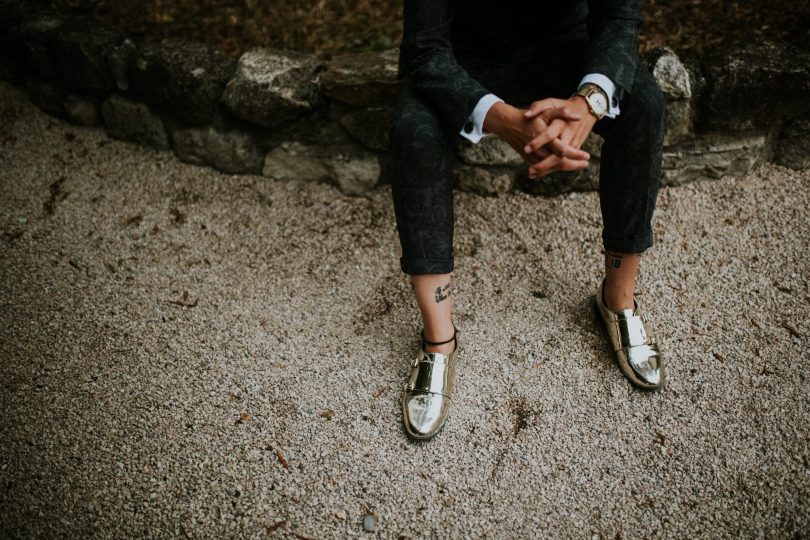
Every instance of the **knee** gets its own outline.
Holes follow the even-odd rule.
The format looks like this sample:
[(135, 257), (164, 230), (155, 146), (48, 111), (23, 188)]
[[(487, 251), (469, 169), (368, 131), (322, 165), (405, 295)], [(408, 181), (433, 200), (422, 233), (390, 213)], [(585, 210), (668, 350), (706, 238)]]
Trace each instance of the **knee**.
[(656, 128), (663, 132), (666, 112), (666, 99), (654, 78), (644, 69), (640, 67), (640, 72), (637, 76), (634, 82), (631, 103), (628, 104), (631, 113), (635, 116), (655, 129)]
[(439, 118), (431, 106), (409, 86), (405, 86), (394, 108), (391, 120), (391, 125), (389, 133), (392, 149), (396, 152), (405, 149), (436, 147), (446, 142), (446, 136)]

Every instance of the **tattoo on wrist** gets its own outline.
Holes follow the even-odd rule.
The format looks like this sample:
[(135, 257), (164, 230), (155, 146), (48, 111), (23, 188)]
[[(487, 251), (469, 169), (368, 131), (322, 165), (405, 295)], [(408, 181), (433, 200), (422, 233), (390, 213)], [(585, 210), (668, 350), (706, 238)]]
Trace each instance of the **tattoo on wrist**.
[(622, 260), (622, 255), (613, 253), (605, 252), (605, 259), (606, 267), (616, 269), (620, 268)]
[(450, 283), (448, 283), (442, 287), (437, 287), (435, 293), (435, 299), (437, 303), (439, 303), (444, 300), (448, 298), (450, 294)]

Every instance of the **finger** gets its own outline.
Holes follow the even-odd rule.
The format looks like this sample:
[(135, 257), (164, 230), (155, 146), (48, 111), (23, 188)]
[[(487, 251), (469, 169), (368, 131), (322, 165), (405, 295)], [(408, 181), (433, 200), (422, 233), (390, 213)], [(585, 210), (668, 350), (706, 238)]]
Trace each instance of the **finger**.
[(546, 147), (542, 147), (533, 152), (528, 154), (524, 154), (524, 159), (530, 163), (537, 163), (541, 161), (553, 153)]
[(554, 108), (549, 108), (543, 112), (543, 116), (548, 121), (559, 118), (565, 120), (577, 120), (581, 119), (581, 115), (567, 107), (556, 107)]
[(547, 145), (537, 149), (534, 153), (536, 155), (542, 159), (544, 159), (553, 153), (551, 151), (548, 147), (548, 145)]
[(523, 148), (526, 153), (531, 153), (537, 149), (546, 145), (552, 140), (557, 138), (560, 133), (565, 126), (564, 122), (553, 122), (550, 126), (539, 135), (532, 140)]
[(539, 176), (545, 176), (556, 171), (578, 171), (588, 166), (588, 162), (583, 160), (567, 158), (558, 158), (558, 161), (554, 163), (549, 167), (540, 168)]
[(562, 158), (559, 163), (557, 170), (566, 171), (574, 171), (583, 169), (587, 167), (588, 163), (587, 161), (568, 158)]
[(524, 113), (524, 117), (529, 118), (533, 117), (548, 110), (559, 106), (559, 100), (552, 98), (547, 98), (542, 100), (532, 102)]
[(560, 157), (565, 157), (580, 160), (589, 160), (591, 155), (587, 152), (572, 145), (566, 143), (562, 137), (551, 141), (547, 147), (550, 147), (553, 153)]
[(552, 170), (559, 162), (560, 158), (552, 153), (550, 156), (530, 166), (528, 170), (528, 178), (533, 179), (543, 176)]
[(574, 130), (570, 129), (570, 125), (566, 125), (566, 126), (563, 130), (558, 138), (561, 141), (565, 144), (573, 144), (572, 142), (574, 138)]
[[(581, 149), (581, 145), (574, 142), (576, 138), (576, 134), (575, 130), (571, 129), (568, 123), (556, 140), (558, 143), (557, 148), (569, 146), (576, 150), (580, 150), (586, 154), (588, 153)], [(555, 142), (553, 141), (548, 144), (550, 145)], [(584, 159), (581, 156), (580, 159)]]
[(556, 171), (574, 171), (584, 169), (588, 164), (588, 160), (580, 160), (569, 158), (561, 158), (553, 154), (544, 160), (533, 165), (529, 169), (529, 178), (533, 178), (542, 177)]

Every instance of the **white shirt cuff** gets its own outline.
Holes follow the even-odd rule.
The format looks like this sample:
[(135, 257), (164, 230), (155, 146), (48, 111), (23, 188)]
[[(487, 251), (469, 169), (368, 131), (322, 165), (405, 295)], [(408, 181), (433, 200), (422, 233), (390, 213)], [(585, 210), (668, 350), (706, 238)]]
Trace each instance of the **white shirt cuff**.
[(591, 83), (597, 85), (606, 93), (608, 100), (608, 110), (605, 115), (610, 118), (615, 118), (620, 112), (618, 101), (616, 97), (616, 86), (609, 78), (604, 75), (597, 73), (591, 73), (584, 76), (579, 84), (578, 88), (587, 83)]
[(459, 134), (474, 143), (478, 143), (480, 139), (490, 134), (483, 131), (483, 125), (486, 115), (491, 107), (496, 103), (504, 100), (491, 93), (483, 96), (476, 105), (473, 111), (465, 123)]

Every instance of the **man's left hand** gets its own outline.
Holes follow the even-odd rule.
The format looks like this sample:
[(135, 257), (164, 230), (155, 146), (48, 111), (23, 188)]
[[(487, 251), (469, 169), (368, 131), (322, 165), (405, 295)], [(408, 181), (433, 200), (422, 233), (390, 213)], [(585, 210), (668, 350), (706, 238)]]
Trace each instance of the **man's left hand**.
[[(527, 154), (537, 156), (538, 161), (530, 165), (528, 173), (530, 179), (541, 177), (558, 170), (565, 170), (565, 155), (570, 152), (571, 148), (580, 149), (597, 120), (596, 116), (590, 112), (587, 102), (583, 96), (574, 96), (566, 100), (560, 100), (560, 106), (567, 107), (572, 111), (579, 114), (580, 120), (571, 120), (559, 118), (553, 120), (545, 131), (537, 137), (529, 142), (524, 149)], [(542, 113), (545, 108), (540, 101), (534, 101), (524, 113), (525, 118), (531, 118)]]

